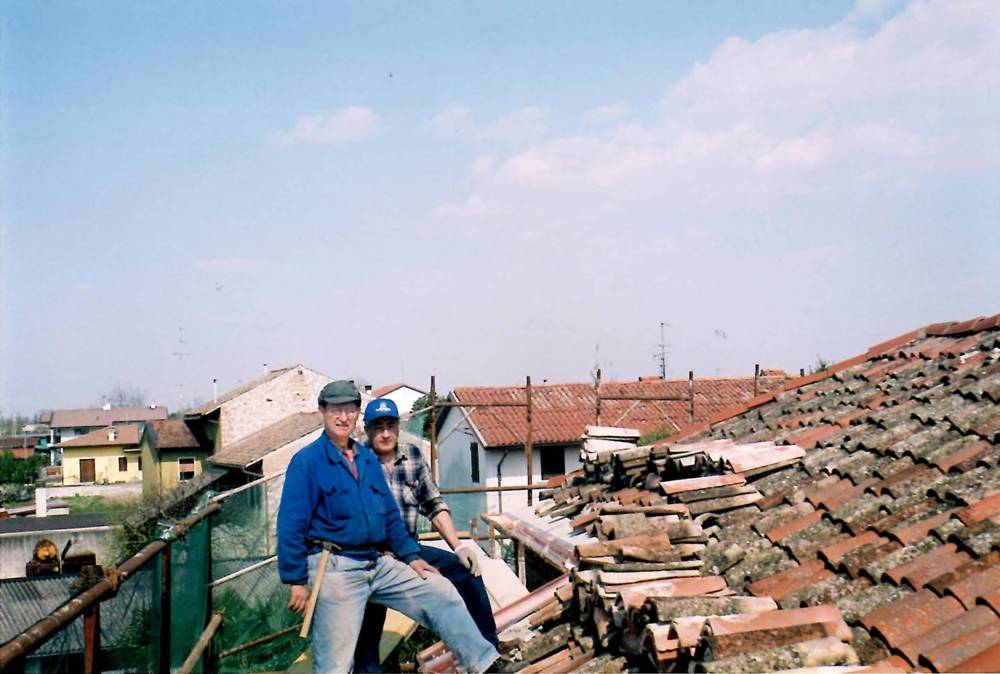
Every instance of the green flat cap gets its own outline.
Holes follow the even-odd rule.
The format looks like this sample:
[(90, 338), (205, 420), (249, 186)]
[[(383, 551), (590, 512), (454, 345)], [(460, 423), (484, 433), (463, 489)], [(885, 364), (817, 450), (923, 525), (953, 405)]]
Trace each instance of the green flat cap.
[(339, 404), (353, 402), (360, 406), (361, 400), (361, 395), (354, 383), (349, 380), (338, 380), (329, 383), (323, 387), (318, 398), (319, 405), (334, 404)]

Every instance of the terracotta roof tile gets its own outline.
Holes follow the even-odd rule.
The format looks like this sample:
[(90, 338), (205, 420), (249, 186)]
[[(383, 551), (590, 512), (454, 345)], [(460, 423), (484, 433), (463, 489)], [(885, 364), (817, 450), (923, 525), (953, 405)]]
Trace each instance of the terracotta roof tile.
[(897, 584), (905, 582), (916, 590), (922, 589), (925, 584), (943, 574), (958, 568), (970, 560), (969, 554), (958, 551), (954, 544), (949, 544), (931, 550), (911, 561), (887, 570), (884, 575), (892, 582)]
[(949, 519), (954, 511), (948, 510), (917, 521), (917, 522), (906, 524), (890, 529), (886, 534), (891, 538), (897, 540), (904, 545), (909, 545), (925, 537), (935, 528)]
[(816, 510), (812, 512), (792, 520), (773, 529), (767, 532), (767, 537), (772, 543), (777, 543), (790, 536), (818, 523), (822, 520), (823, 511)]
[(937, 671), (955, 671), (959, 665), (1000, 642), (1000, 623), (992, 623), (974, 631), (966, 633), (953, 640), (921, 654), (918, 661)]
[(780, 600), (806, 587), (812, 586), (835, 575), (818, 560), (812, 560), (776, 574), (761, 579), (748, 585), (746, 590), (756, 596), (770, 596), (776, 600)]
[(1000, 563), (951, 583), (945, 590), (944, 594), (956, 597), (967, 609), (971, 609), (979, 598), (992, 594), (1000, 589)]
[(999, 623), (1000, 619), (988, 609), (980, 606), (970, 611), (965, 611), (946, 621), (927, 626), (921, 633), (898, 645), (894, 650), (900, 653), (913, 665), (918, 664), (920, 654), (935, 649), (956, 639), (963, 635)]
[(888, 658), (878, 661), (865, 668), (861, 668), (857, 671), (882, 673), (901, 672), (909, 672), (914, 670), (904, 659), (897, 656), (893, 656)]
[(214, 454), (210, 459), (215, 464), (244, 468), (260, 460), (269, 453), (322, 428), (322, 420), (318, 412), (293, 414), (246, 437)]
[(942, 596), (949, 586), (967, 577), (978, 573), (1000, 563), (1000, 551), (994, 551), (985, 556), (971, 561), (961, 566), (954, 570), (942, 574), (938, 577), (927, 583), (927, 587)]
[[(656, 396), (677, 398), (669, 401), (634, 401), (601, 399), (601, 421), (646, 432), (670, 425), (678, 428), (688, 424), (688, 380), (654, 380), (620, 382), (608, 381), (601, 384), (601, 396)], [(596, 424), (596, 391), (591, 383), (539, 384), (532, 387), (533, 420), (533, 440), (537, 443), (578, 443), (586, 426)], [(468, 412), (472, 421), (489, 447), (516, 446), (524, 443), (527, 428), (525, 407), (478, 407)], [(753, 392), (753, 377), (695, 379), (694, 385), (696, 424), (723, 410), (749, 401)], [(489, 402), (525, 402), (525, 386), (509, 387), (459, 387), (454, 390), (455, 399), (468, 407)], [(778, 388), (784, 384), (785, 376), (759, 377), (757, 389), (766, 391)]]
[(811, 449), (816, 447), (821, 441), (834, 435), (843, 429), (835, 424), (819, 424), (821, 425), (803, 428), (792, 433), (785, 438), (786, 444), (793, 444), (806, 449)]
[(884, 558), (898, 550), (902, 547), (898, 542), (881, 538), (876, 542), (862, 546), (843, 555), (837, 564), (837, 571), (854, 578), (859, 577), (866, 567)]
[(1000, 668), (1000, 643), (997, 643), (955, 666), (955, 671), (966, 672), (997, 672)]
[(128, 425), (110, 426), (92, 431), (86, 434), (74, 437), (51, 446), (58, 448), (93, 447), (102, 446), (131, 446), (138, 445), (140, 438), (140, 425)]
[(981, 604), (989, 607), (998, 615), (1000, 615), (1000, 591), (997, 591), (984, 595), (977, 600)]
[(849, 552), (867, 545), (878, 544), (885, 542), (877, 533), (868, 531), (858, 536), (853, 536), (847, 537), (837, 542), (820, 548), (817, 552), (819, 557), (834, 565), (844, 556)]
[(921, 591), (909, 595), (886, 606), (877, 609), (863, 616), (860, 621), (863, 626), (875, 633), (891, 647), (895, 647), (907, 641), (916, 635), (926, 631), (928, 625), (935, 625), (951, 619), (964, 612), (960, 603), (949, 597), (942, 599), (929, 591)]
[(184, 419), (165, 419), (151, 421), (146, 427), (153, 432), (157, 449), (176, 449), (199, 448), (199, 443)]

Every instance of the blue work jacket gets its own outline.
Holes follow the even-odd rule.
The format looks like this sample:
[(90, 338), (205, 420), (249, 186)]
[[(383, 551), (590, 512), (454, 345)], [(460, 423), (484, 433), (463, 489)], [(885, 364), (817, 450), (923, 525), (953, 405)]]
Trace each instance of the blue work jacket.
[(343, 455), (325, 433), (295, 454), (287, 469), (277, 518), (278, 538), (278, 568), (282, 583), (307, 585), (308, 579), (307, 555), (318, 549), (313, 540), (333, 541), (348, 556), (372, 556), (377, 549), (388, 548), (402, 561), (408, 563), (418, 557), (419, 546), (409, 535), (376, 456), (366, 445), (354, 443), (357, 479), (353, 476)]

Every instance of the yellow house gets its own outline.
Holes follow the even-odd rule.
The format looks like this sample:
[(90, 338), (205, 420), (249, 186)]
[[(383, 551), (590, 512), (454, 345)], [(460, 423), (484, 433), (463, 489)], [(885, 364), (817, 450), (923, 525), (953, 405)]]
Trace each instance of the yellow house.
[(158, 496), (176, 488), (183, 482), (194, 478), (203, 471), (203, 462), (211, 452), (212, 444), (209, 438), (198, 439), (188, 422), (184, 419), (153, 420), (147, 424), (141, 438), (139, 450), (146, 468), (142, 473), (144, 496)]
[(63, 484), (69, 485), (93, 483), (116, 483), (142, 480), (142, 465), (139, 449), (140, 429), (139, 425), (119, 425), (105, 427), (54, 445), (54, 447), (62, 450), (62, 462)]

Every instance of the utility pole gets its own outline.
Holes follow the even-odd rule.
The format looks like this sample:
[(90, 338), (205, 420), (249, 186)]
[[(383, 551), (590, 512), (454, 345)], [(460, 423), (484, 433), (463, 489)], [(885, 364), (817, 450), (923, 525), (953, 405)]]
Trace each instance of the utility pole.
[(184, 397), (183, 390), (183, 383), (182, 362), (183, 358), (191, 355), (192, 353), (183, 351), (183, 347), (186, 343), (182, 334), (183, 328), (178, 326), (177, 349), (179, 350), (170, 353), (177, 359), (178, 385), (178, 410), (183, 409), (183, 401)]
[(660, 379), (666, 379), (667, 367), (668, 345), (665, 339), (665, 327), (670, 327), (670, 324), (662, 321), (660, 323), (660, 342), (657, 346), (659, 350), (655, 356), (659, 363), (660, 375)]

